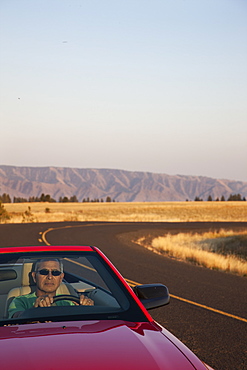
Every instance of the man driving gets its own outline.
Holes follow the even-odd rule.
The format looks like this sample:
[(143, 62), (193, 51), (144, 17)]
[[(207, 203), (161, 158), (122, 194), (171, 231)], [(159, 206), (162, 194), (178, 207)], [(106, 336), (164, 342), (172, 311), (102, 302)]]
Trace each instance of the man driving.
[[(36, 285), (36, 290), (32, 293), (16, 297), (10, 304), (8, 311), (10, 317), (18, 317), (21, 313), (27, 309), (35, 307), (50, 307), (54, 302), (54, 296), (56, 296), (56, 292), (62, 281), (64, 276), (62, 262), (57, 259), (41, 259), (36, 262), (32, 274), (32, 278)], [(94, 305), (93, 300), (81, 294), (80, 299), (80, 305)], [(55, 305), (60, 306), (72, 306), (78, 304), (72, 301), (63, 300), (55, 303)]]

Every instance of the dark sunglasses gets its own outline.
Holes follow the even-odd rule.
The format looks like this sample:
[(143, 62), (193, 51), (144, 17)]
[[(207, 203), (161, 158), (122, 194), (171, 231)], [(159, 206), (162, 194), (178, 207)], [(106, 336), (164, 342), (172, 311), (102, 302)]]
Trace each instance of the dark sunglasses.
[(41, 275), (47, 275), (45, 276), (49, 275), (49, 273), (50, 271), (53, 276), (57, 276), (61, 275), (62, 272), (58, 270), (50, 270), (46, 269), (42, 269), (36, 272), (39, 273)]

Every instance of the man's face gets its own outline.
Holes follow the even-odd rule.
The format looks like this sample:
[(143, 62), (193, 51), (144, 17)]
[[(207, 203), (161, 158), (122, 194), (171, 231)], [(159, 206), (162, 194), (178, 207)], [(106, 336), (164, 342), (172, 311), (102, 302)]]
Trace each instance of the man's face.
[[(52, 271), (60, 271), (60, 266), (58, 261), (43, 261), (39, 263), (37, 267), (37, 271), (32, 273), (33, 278), (36, 284), (37, 290), (38, 293), (49, 294), (55, 294), (57, 289), (60, 285), (62, 281), (64, 275), (62, 272), (60, 275), (56, 276), (52, 275)], [(48, 275), (44, 275), (40, 274), (41, 269), (42, 270), (46, 270), (46, 272), (49, 271)]]

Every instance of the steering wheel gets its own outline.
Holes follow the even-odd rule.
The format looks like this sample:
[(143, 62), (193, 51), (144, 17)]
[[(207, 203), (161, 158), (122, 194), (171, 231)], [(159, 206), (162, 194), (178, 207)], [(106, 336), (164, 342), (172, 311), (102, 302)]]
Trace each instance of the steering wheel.
[(54, 303), (62, 300), (67, 300), (75, 302), (79, 304), (80, 304), (80, 298), (76, 296), (72, 295), (67, 295), (63, 294), (65, 295), (58, 295), (53, 297), (53, 301)]
[[(30, 319), (39, 317), (49, 317), (51, 314), (52, 310), (60, 309), (60, 307), (54, 307), (50, 306), (52, 307), (38, 307), (34, 308), (34, 307), (27, 309), (24, 311), (20, 312), (18, 318), (25, 319)], [(61, 301), (62, 300), (67, 300), (75, 302), (79, 304), (80, 304), (80, 299), (78, 296), (70, 295), (58, 295), (54, 297), (53, 298), (53, 302)], [(54, 316), (54, 312), (53, 310), (53, 314)]]

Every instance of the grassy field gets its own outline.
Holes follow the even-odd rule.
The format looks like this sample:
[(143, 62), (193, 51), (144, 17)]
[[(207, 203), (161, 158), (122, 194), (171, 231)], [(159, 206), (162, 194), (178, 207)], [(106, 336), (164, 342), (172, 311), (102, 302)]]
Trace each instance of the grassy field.
[[(239, 221), (247, 222), (247, 202), (179, 202), (145, 203), (111, 203), (29, 203), (3, 204), (10, 217), (9, 219), (1, 222), (14, 223), (47, 222), (80, 221), (136, 222), (214, 222), (212, 221), (235, 222)], [(247, 232), (237, 233), (223, 230), (219, 233), (207, 233), (199, 235), (193, 235), (189, 233), (185, 233), (176, 235), (163, 235), (148, 242), (147, 245), (145, 238), (139, 238), (136, 242), (145, 247), (157, 253), (165, 254), (177, 259), (204, 266), (208, 268), (221, 270), (239, 274), (243, 276), (247, 276)]]
[(221, 230), (218, 232), (208, 232), (201, 234), (181, 233), (174, 235), (169, 234), (157, 237), (152, 240), (147, 242), (146, 238), (142, 237), (135, 241), (137, 243), (157, 253), (169, 256), (176, 259), (185, 261), (208, 268), (234, 273), (243, 276), (247, 276), (247, 231), (237, 232), (230, 230)]
[(231, 222), (240, 221), (247, 221), (247, 202), (186, 202), (126, 203), (110, 203), (16, 203), (3, 204), (5, 208), (12, 217), (7, 222), (11, 223), (32, 222), (90, 221), (145, 222), (188, 222), (199, 221), (203, 222), (220, 221), (227, 221)]

